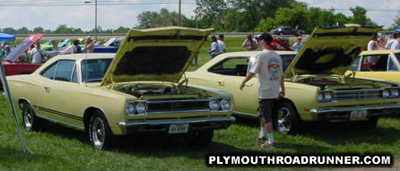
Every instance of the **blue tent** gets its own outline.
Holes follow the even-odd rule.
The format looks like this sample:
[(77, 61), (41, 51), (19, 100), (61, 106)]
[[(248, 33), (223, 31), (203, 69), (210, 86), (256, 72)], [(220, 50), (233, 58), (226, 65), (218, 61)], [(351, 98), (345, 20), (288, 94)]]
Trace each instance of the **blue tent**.
[(400, 32), (400, 28), (398, 28), (394, 31), (399, 32)]
[(0, 42), (14, 41), (15, 40), (15, 36), (13, 35), (6, 34), (4, 33), (0, 33)]

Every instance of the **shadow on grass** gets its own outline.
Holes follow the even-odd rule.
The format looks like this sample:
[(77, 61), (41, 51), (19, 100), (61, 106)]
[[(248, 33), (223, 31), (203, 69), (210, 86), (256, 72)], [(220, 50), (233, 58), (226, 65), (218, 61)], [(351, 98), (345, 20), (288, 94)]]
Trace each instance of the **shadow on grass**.
[(0, 147), (0, 163), (5, 163), (9, 164), (23, 162), (30, 162), (41, 161), (44, 159), (48, 158), (48, 159), (52, 157), (38, 154), (32, 154), (28, 152), (24, 153), (22, 149), (20, 150), (15, 149), (11, 147), (6, 147), (2, 146), (4, 147)]
[[(369, 144), (380, 144), (385, 145), (389, 144), (392, 145), (397, 143), (400, 139), (400, 132), (399, 127), (382, 127), (379, 125), (375, 128), (365, 128), (358, 124), (346, 122), (342, 123), (318, 122), (305, 122), (303, 129), (299, 135), (302, 136), (306, 136), (318, 140), (324, 141), (332, 145), (342, 145), (345, 143), (352, 143), (356, 144), (360, 143)], [(235, 124), (259, 129), (259, 122), (257, 119), (253, 119), (240, 117), (236, 117), (237, 119)], [(390, 118), (388, 119), (398, 120), (398, 118)]]

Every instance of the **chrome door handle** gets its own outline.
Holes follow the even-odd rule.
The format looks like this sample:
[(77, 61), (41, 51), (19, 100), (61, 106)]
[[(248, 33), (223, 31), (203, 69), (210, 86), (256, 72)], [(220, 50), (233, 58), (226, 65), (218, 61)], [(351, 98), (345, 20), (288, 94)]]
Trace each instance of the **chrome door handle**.
[(218, 85), (220, 86), (224, 86), (224, 81), (217, 81)]
[(50, 87), (44, 87), (45, 91), (45, 92), (50, 93)]

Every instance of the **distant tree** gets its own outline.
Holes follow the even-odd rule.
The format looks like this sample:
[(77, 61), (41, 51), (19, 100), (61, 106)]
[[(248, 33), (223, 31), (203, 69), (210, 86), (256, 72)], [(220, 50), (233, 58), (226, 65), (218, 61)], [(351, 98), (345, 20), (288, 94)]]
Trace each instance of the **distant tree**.
[(114, 31), (117, 33), (127, 33), (130, 29), (131, 28), (123, 27), (122, 26), (118, 28)]
[(33, 29), (33, 33), (43, 33), (44, 31), (45, 30), (41, 27), (36, 27), (34, 28)]
[(357, 24), (364, 25), (372, 26), (376, 26), (378, 25), (366, 16), (367, 10), (362, 7), (358, 6), (354, 7), (356, 8), (349, 8), (349, 10), (353, 13), (353, 17), (351, 19), (352, 22)]
[(167, 9), (163, 8), (162, 8), (157, 15), (152, 24), (152, 27), (158, 27), (173, 26), (177, 26), (178, 24), (178, 14), (175, 12), (169, 12)]
[(16, 31), (18, 35), (19, 34), (29, 34), (31, 32), (27, 27), (23, 27), (21, 28)]
[(2, 30), (4, 33), (12, 34), (16, 34), (16, 30), (15, 29), (10, 27), (7, 27)]
[(58, 26), (54, 32), (54, 33), (61, 34), (66, 34), (71, 32), (71, 31), (67, 26), (66, 24), (62, 24)]
[(400, 10), (393, 20), (394, 23), (392, 24), (390, 30), (394, 30), (400, 27)]
[(151, 28), (153, 24), (153, 23), (157, 17), (159, 13), (150, 11), (146, 11), (138, 15), (137, 19), (139, 24), (135, 27), (141, 29), (147, 28)]
[(227, 8), (227, 3), (223, 0), (196, 0), (196, 4), (197, 6), (195, 10), (195, 14), (198, 19), (201, 20), (206, 23), (205, 27), (219, 26), (220, 28), (222, 24), (223, 25), (226, 12)]

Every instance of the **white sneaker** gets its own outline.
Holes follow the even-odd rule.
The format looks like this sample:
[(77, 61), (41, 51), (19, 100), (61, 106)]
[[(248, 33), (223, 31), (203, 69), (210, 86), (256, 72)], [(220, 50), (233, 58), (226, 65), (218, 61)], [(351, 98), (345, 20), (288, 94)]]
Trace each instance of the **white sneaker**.
[(274, 144), (276, 143), (272, 143), (268, 141), (267, 141), (259, 146), (262, 148), (274, 148)]

